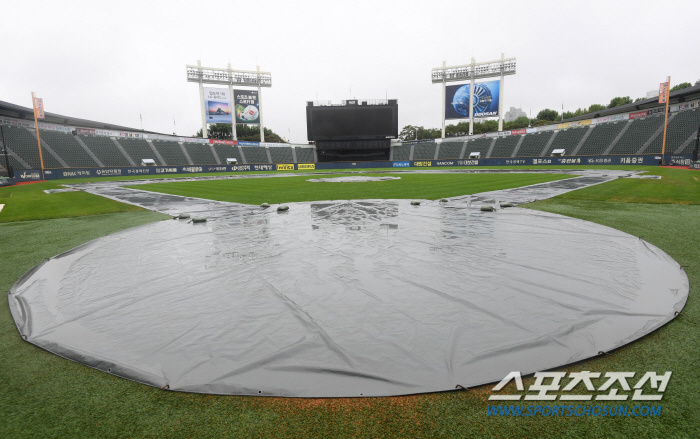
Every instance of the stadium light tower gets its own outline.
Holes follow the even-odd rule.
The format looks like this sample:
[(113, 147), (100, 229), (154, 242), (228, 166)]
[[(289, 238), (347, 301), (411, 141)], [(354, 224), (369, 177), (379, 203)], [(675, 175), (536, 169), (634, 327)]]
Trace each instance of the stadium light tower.
[(446, 82), (454, 82), (471, 81), (469, 103), (469, 135), (473, 134), (474, 94), (476, 79), (500, 77), (499, 90), (499, 120), (498, 131), (502, 131), (503, 123), (503, 108), (504, 76), (508, 75), (512, 75), (516, 73), (516, 58), (505, 58), (502, 52), (500, 60), (476, 63), (473, 57), (470, 64), (454, 66), (446, 66), (444, 61), (442, 67), (437, 67), (432, 69), (432, 83), (442, 83), (442, 138), (445, 138), (445, 106)]
[[(261, 142), (264, 142), (264, 131), (262, 109), (261, 87), (271, 87), (271, 72), (261, 72), (258, 65), (256, 71), (240, 70), (232, 70), (230, 63), (227, 68), (219, 68), (201, 67), (201, 61), (198, 60), (197, 65), (186, 65), (187, 75), (187, 81), (199, 83), (200, 101), (202, 117), (202, 129), (204, 138), (208, 138), (207, 122), (203, 84), (227, 85), (229, 89), (229, 95), (233, 106), (233, 86), (253, 87), (257, 87), (258, 91), (258, 100), (260, 124), (260, 132)], [(237, 141), (235, 108), (232, 115), (232, 132), (234, 139)]]

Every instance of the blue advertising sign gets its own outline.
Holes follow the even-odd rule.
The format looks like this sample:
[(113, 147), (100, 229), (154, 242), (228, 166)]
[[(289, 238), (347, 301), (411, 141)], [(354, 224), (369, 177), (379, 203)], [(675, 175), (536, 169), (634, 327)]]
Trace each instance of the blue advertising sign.
[[(499, 100), (499, 92), (500, 80), (477, 83), (475, 85), (473, 108), (473, 117), (494, 117), (498, 116)], [(452, 85), (446, 87), (445, 102), (445, 119), (460, 119), (469, 118), (469, 114), (470, 84)]]
[(410, 162), (408, 161), (394, 161), (393, 163), (393, 167), (410, 167)]

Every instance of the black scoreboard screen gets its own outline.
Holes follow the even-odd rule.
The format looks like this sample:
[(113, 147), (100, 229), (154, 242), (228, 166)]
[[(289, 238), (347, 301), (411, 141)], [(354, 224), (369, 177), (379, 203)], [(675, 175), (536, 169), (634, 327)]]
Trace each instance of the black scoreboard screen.
[(358, 105), (358, 101), (347, 101), (348, 104), (340, 106), (314, 106), (310, 105), (306, 106), (308, 140), (312, 141), (325, 140), (351, 140), (374, 139), (389, 139), (398, 137), (398, 106), (395, 100), (386, 105)]

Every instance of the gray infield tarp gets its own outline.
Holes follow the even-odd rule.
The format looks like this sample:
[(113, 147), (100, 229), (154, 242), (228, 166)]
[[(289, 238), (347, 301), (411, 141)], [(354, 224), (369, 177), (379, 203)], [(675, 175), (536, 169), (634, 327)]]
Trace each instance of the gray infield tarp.
[(395, 395), (452, 390), (457, 385), (468, 387), (498, 381), (511, 371), (531, 373), (589, 358), (636, 340), (672, 320), (688, 299), (689, 285), (683, 269), (665, 253), (641, 239), (601, 225), (557, 215), (516, 208), (485, 212), (466, 202), (426, 202), (413, 207), (408, 199), (290, 203), (288, 213), (239, 205), (200, 225), (181, 220), (163, 221), (106, 236), (48, 260), (22, 277), (13, 287), (9, 296), (10, 308), (20, 333), (30, 342), (59, 355), (118, 376), (172, 390), (205, 393), (305, 397), (350, 397)]

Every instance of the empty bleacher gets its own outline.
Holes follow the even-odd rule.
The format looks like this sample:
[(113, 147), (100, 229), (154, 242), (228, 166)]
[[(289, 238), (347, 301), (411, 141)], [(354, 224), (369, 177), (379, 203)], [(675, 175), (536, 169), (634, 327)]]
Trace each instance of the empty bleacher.
[(466, 146), (464, 157), (465, 159), (469, 158), (469, 155), (474, 152), (478, 152), (481, 154), (481, 158), (486, 158), (488, 151), (493, 140), (490, 136), (469, 141)]
[(75, 139), (72, 134), (55, 131), (41, 130), (40, 133), (41, 139), (47, 143), (70, 167), (81, 168), (85, 168), (98, 167), (98, 165)]
[(187, 165), (189, 164), (178, 142), (170, 141), (163, 141), (155, 140), (151, 142), (167, 165)]
[(222, 164), (226, 164), (226, 160), (229, 158), (235, 158), (238, 162), (238, 164), (244, 164), (237, 146), (222, 144), (214, 144), (213, 146)]
[(295, 147), (295, 152), (297, 160), (297, 163), (315, 163), (314, 156), (314, 152), (313, 148), (307, 148)]
[(526, 135), (515, 157), (539, 157), (555, 131), (546, 131), (544, 132), (537, 132)]
[[(33, 169), (41, 169), (37, 139), (32, 135), (28, 129), (24, 128), (8, 126), (4, 126), (5, 139), (10, 149), (26, 162)], [(61, 168), (63, 167), (46, 149), (42, 144), (42, 155), (45, 168)], [(13, 158), (11, 165), (16, 169), (25, 169)]]
[(422, 143), (420, 144), (415, 144), (414, 149), (413, 160), (433, 160), (435, 155), (435, 150), (437, 145), (434, 143)]
[(393, 147), (393, 161), (404, 161), (409, 160), (411, 147), (413, 145), (407, 144), (398, 145)]
[(565, 149), (565, 155), (571, 155), (589, 128), (589, 126), (585, 126), (583, 127), (571, 128), (559, 131), (553, 142), (544, 154), (544, 156), (550, 156), (553, 150), (558, 149)]
[(153, 159), (157, 165), (164, 165), (157, 158), (147, 141), (143, 139), (121, 138), (116, 139), (137, 166), (141, 164), (142, 159)]
[(272, 160), (272, 163), (278, 163), (289, 164), (294, 163), (293, 158), (292, 151), (291, 147), (269, 147), (270, 156)]
[(264, 147), (258, 146), (241, 146), (242, 150), (245, 157), (246, 157), (247, 163), (258, 164), (265, 164), (269, 163), (266, 150)]
[[(29, 132), (26, 128), (13, 127), (9, 126), (3, 126), (5, 140), (9, 149), (22, 158), (26, 163), (30, 165), (31, 169), (41, 169), (37, 141)], [(11, 157), (11, 166), (16, 169), (25, 169)], [(49, 153), (44, 150), (42, 153), (46, 155)]]
[(577, 155), (602, 155), (625, 126), (627, 122), (623, 121), (618, 122), (599, 124), (594, 126), (593, 130), (577, 153)]
[(79, 137), (100, 161), (107, 167), (114, 167), (131, 166), (131, 165), (114, 143), (111, 138), (107, 137), (84, 135), (79, 135)]
[(650, 116), (633, 120), (630, 126), (610, 152), (609, 154), (635, 154), (651, 136), (655, 132), (662, 126), (664, 119), (663, 115), (659, 116)]
[(508, 136), (499, 137), (496, 142), (493, 150), (491, 156), (495, 158), (511, 157), (514, 151), (514, 149), (521, 137), (521, 135), (510, 135)]
[[(667, 130), (665, 154), (673, 154), (692, 133), (697, 133), (698, 127), (700, 123), (700, 111), (695, 109), (678, 112), (675, 116), (668, 124)], [(663, 132), (651, 143), (644, 153), (649, 154), (661, 154), (663, 146)]]
[(441, 142), (438, 155), (438, 159), (456, 159), (460, 158), (461, 151), (465, 141), (460, 141), (456, 142)]
[(188, 154), (192, 160), (193, 164), (198, 165), (210, 165), (217, 164), (216, 160), (210, 148), (209, 144), (192, 143), (182, 143)]
[[(679, 114), (674, 118), (674, 122), (680, 118), (677, 128), (674, 131), (674, 137), (678, 139), (678, 141), (674, 140), (672, 141), (678, 143), (676, 149), (681, 146), (684, 141), (698, 132), (700, 121), (700, 110), (696, 109), (692, 110), (686, 110)], [(691, 154), (695, 147), (695, 141), (692, 141), (679, 153), (684, 154)], [(671, 138), (670, 132), (668, 137)], [(674, 148), (671, 152), (675, 152)], [(677, 129), (678, 134), (675, 133)]]

